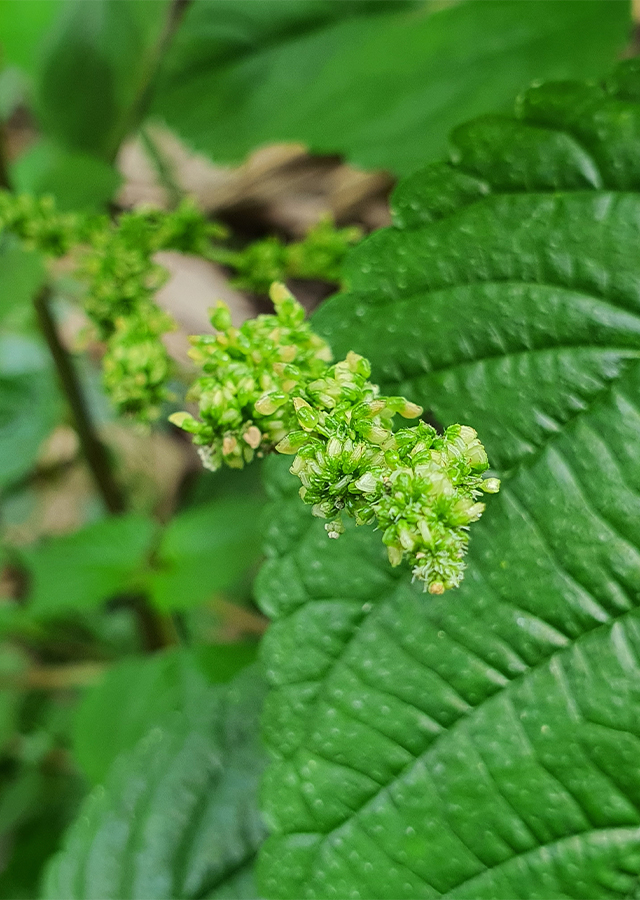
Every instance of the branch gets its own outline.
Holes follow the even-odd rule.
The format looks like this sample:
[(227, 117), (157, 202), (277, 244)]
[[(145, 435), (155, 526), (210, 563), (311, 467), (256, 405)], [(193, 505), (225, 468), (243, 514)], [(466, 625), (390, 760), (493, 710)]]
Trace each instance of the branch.
[(83, 453), (99, 493), (107, 509), (114, 514), (124, 512), (126, 507), (124, 496), (113, 475), (108, 452), (98, 435), (71, 359), (60, 340), (50, 305), (51, 289), (49, 285), (45, 284), (34, 299), (34, 304), (39, 323), (53, 360), (61, 387), (70, 408)]

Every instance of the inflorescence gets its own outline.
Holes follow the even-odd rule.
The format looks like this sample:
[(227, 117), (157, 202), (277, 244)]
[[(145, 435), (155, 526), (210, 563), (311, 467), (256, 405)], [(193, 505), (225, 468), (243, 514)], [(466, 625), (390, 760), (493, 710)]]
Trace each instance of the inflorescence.
[(482, 477), (488, 466), (486, 453), (473, 428), (452, 424), (442, 435), (425, 422), (393, 431), (394, 416), (417, 419), (424, 410), (402, 397), (385, 397), (370, 380), (370, 363), (351, 351), (344, 360), (331, 365), (330, 349), (304, 320), (304, 310), (282, 285), (274, 284), (271, 293), (276, 315), (262, 315), (234, 329), (228, 309), (220, 303), (211, 316), (217, 334), (193, 338), (192, 357), (201, 363), (205, 374), (195, 382), (190, 396), (199, 403), (199, 418), (185, 412), (173, 414), (170, 421), (192, 434), (206, 467), (216, 469), (224, 463), (237, 468), (270, 451), (296, 455), (290, 470), (301, 479), (300, 496), (326, 524), (329, 537), (336, 538), (344, 531), (343, 512), (353, 517), (357, 524), (378, 523), (392, 566), (407, 559), (415, 576), (434, 595), (459, 584), (463, 575), (469, 525), (481, 517), (485, 505), (477, 500), (483, 492), (493, 493), (499, 489), (499, 479)]
[(167, 385), (171, 371), (171, 362), (160, 337), (175, 326), (172, 318), (156, 306), (153, 297), (168, 277), (166, 270), (152, 259), (156, 252), (169, 249), (206, 255), (213, 239), (224, 234), (219, 225), (208, 222), (194, 204), (186, 200), (174, 211), (167, 213), (152, 209), (123, 213), (116, 222), (103, 215), (85, 215), (57, 211), (53, 198), (0, 192), (0, 232), (14, 234), (26, 247), (56, 258), (74, 253), (77, 275), (87, 285), (84, 307), (98, 337), (106, 346), (103, 362), (104, 385), (118, 411), (132, 414), (144, 422), (157, 418), (163, 403), (169, 396)]
[(288, 245), (276, 238), (267, 238), (238, 251), (223, 246), (218, 242), (229, 235), (221, 225), (209, 221), (190, 199), (183, 200), (176, 209), (169, 212), (151, 208), (122, 213), (116, 221), (107, 216), (60, 212), (50, 196), (16, 195), (0, 191), (0, 233), (14, 234), (25, 246), (57, 259), (71, 253), (76, 263), (75, 273), (87, 287), (84, 306), (97, 338), (104, 343), (103, 384), (117, 410), (147, 422), (158, 418), (164, 403), (171, 397), (168, 386), (173, 367), (161, 336), (176, 327), (172, 318), (155, 304), (154, 297), (169, 275), (154, 259), (156, 252), (170, 250), (197, 255), (212, 261), (222, 263), (237, 271), (236, 285), (259, 292), (267, 289), (272, 281), (284, 278), (338, 280), (340, 266), (349, 246), (362, 236), (358, 228), (336, 229), (331, 220), (322, 220), (303, 240)]

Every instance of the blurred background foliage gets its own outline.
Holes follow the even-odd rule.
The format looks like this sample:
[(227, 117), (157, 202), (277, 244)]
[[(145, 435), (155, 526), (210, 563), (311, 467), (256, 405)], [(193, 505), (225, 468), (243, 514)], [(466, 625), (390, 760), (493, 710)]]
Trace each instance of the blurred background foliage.
[[(0, 759), (0, 897), (72, 896), (155, 897), (256, 896), (250, 866), (263, 834), (254, 797), (262, 760), (255, 732), (263, 688), (254, 661), (265, 622), (252, 603), (251, 582), (260, 561), (260, 524), (264, 502), (258, 469), (203, 475), (191, 446), (163, 421), (146, 432), (115, 416), (100, 388), (99, 363), (104, 348), (87, 335), (80, 290), (65, 259), (47, 268), (39, 253), (0, 233)], [(349, 227), (350, 241), (388, 223), (387, 199), (397, 177), (447, 154), (447, 132), (461, 120), (506, 106), (536, 78), (597, 78), (618, 58), (636, 53), (632, 10), (625, 0), (157, 0), (0, 0), (0, 185), (8, 191), (53, 195), (62, 211), (117, 213), (146, 205), (169, 209), (187, 195), (227, 229), (228, 239), (219, 264), (170, 252), (158, 255), (171, 277), (156, 299), (178, 322), (166, 345), (176, 362), (175, 400), (180, 405), (190, 373), (186, 335), (208, 329), (206, 310), (219, 296), (230, 304), (236, 322), (269, 308), (264, 291), (271, 278), (285, 278), (309, 310), (337, 287), (339, 266), (333, 249), (322, 266), (296, 268), (297, 244), (314, 228)], [(141, 779), (153, 801), (139, 808), (142, 819), (178, 805), (185, 835), (199, 815), (193, 792), (214, 781), (205, 847), (177, 877), (170, 849), (184, 834), (128, 834), (116, 850), (108, 836), (128, 827), (123, 805)], [(56, 336), (83, 401), (86, 421), (124, 498), (122, 513), (113, 515), (80, 448), (77, 416), (38, 323), (34, 302), (46, 283), (52, 295)], [(83, 858), (92, 829), (102, 835), (96, 846), (136, 877), (117, 883), (101, 869), (91, 888), (78, 879), (74, 861)], [(158, 785), (177, 757), (193, 769), (195, 784)], [(48, 863), (80, 807), (83, 813), (71, 830), (65, 858)], [(218, 810), (219, 798), (241, 811), (235, 831)], [(236, 771), (230, 761), (240, 754), (248, 763)]]

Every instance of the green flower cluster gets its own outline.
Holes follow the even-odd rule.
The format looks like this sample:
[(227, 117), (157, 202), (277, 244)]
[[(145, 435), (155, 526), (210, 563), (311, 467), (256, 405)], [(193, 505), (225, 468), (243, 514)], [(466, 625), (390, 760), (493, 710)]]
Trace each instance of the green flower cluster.
[(211, 321), (218, 334), (192, 338), (191, 357), (201, 364), (205, 374), (196, 381), (189, 392), (189, 398), (198, 401), (200, 420), (186, 412), (172, 414), (170, 421), (192, 434), (205, 466), (215, 471), (223, 463), (240, 469), (255, 456), (268, 452), (295, 427), (296, 419), (292, 401), (304, 388), (305, 384), (323, 373), (331, 356), (327, 344), (312, 331), (304, 319), (304, 311), (282, 284), (274, 284), (270, 293), (276, 315), (262, 315), (246, 321), (240, 328), (233, 328), (228, 307), (221, 302), (212, 312)]
[(341, 519), (343, 511), (355, 517), (357, 525), (377, 521), (392, 566), (406, 558), (412, 567), (414, 576), (433, 594), (458, 585), (463, 575), (469, 525), (481, 516), (485, 505), (476, 501), (482, 491), (494, 492), (500, 487), (496, 479), (482, 479), (489, 462), (475, 431), (467, 426), (452, 425), (440, 436), (433, 427), (421, 422), (415, 427), (392, 431), (392, 418), (397, 414), (405, 418), (417, 418), (423, 410), (402, 397), (382, 397), (377, 386), (368, 381), (370, 366), (367, 360), (350, 351), (345, 360), (329, 368), (323, 377), (307, 385), (304, 396), (293, 399), (299, 427), (276, 446), (278, 452), (297, 453), (291, 471), (301, 479), (301, 499), (312, 505), (314, 514), (331, 520), (325, 527), (330, 537), (338, 537), (344, 529)]
[(144, 422), (158, 418), (162, 404), (168, 397), (167, 384), (171, 370), (171, 362), (161, 340), (162, 334), (175, 327), (173, 320), (156, 306), (152, 298), (168, 277), (166, 271), (152, 259), (156, 252), (169, 249), (206, 256), (211, 256), (212, 241), (226, 234), (219, 225), (209, 222), (191, 201), (185, 200), (175, 211), (143, 210), (122, 214), (116, 223), (106, 216), (63, 213), (57, 210), (53, 198), (0, 192), (0, 231), (14, 234), (27, 246), (53, 257), (62, 257), (74, 251), (76, 274), (88, 286), (84, 306), (99, 339), (106, 343), (103, 367), (104, 384), (118, 411), (133, 414)]
[(433, 594), (458, 585), (463, 575), (469, 525), (481, 516), (485, 505), (477, 501), (482, 492), (497, 492), (499, 480), (481, 477), (488, 466), (487, 456), (473, 428), (453, 424), (441, 435), (423, 421), (411, 428), (392, 430), (393, 417), (418, 418), (423, 409), (402, 397), (384, 397), (370, 379), (370, 363), (351, 351), (344, 360), (330, 366), (330, 350), (304, 321), (304, 311), (283, 286), (275, 284), (271, 291), (277, 315), (259, 317), (233, 329), (228, 311), (222, 303), (211, 316), (217, 335), (194, 338), (194, 358), (201, 362), (206, 374), (197, 380), (191, 394), (199, 402), (200, 420), (186, 412), (174, 414), (170, 421), (192, 434), (206, 467), (216, 469), (223, 463), (238, 467), (271, 450), (295, 455), (291, 470), (301, 481), (300, 495), (317, 516), (331, 520), (325, 526), (329, 536), (336, 539), (344, 530), (341, 516), (346, 511), (358, 524), (377, 523), (393, 566), (407, 558), (415, 576)]
[(95, 226), (95, 218), (71, 213), (62, 213), (57, 210), (54, 199), (50, 196), (38, 197), (26, 194), (15, 195), (6, 191), (0, 191), (0, 233), (10, 233), (19, 238), (27, 249), (34, 249), (54, 257), (64, 256), (77, 244), (85, 240), (92, 226)]
[(325, 218), (310, 230), (303, 240), (287, 244), (274, 235), (252, 243), (242, 250), (235, 251), (224, 248), (215, 248), (212, 258), (236, 271), (236, 275), (232, 280), (233, 285), (243, 290), (267, 294), (273, 282), (283, 282), (289, 279), (314, 279), (338, 283), (341, 276), (341, 266), (348, 249), (362, 238), (362, 231), (356, 226), (337, 229), (330, 218)]
[(212, 240), (221, 237), (224, 232), (217, 224), (208, 222), (190, 201), (184, 201), (177, 209), (169, 213), (157, 210), (142, 210), (121, 215), (116, 226), (108, 221), (105, 227), (93, 229), (80, 257), (78, 275), (89, 285), (84, 308), (97, 329), (97, 336), (107, 344), (103, 363), (103, 378), (105, 387), (118, 411), (134, 414), (138, 419), (149, 421), (158, 417), (163, 403), (168, 397), (167, 383), (171, 373), (171, 362), (161, 340), (162, 335), (175, 327), (173, 319), (155, 305), (154, 295), (167, 279), (166, 270), (152, 260), (156, 252), (169, 249), (206, 256), (209, 252)]

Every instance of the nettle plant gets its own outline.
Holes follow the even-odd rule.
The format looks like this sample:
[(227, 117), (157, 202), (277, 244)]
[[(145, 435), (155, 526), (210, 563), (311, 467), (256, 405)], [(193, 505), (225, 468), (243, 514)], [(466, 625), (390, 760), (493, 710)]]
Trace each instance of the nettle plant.
[[(190, 706), (122, 757), (103, 785), (91, 793), (47, 873), (45, 897), (110, 897), (635, 898), (640, 880), (640, 406), (640, 65), (627, 60), (603, 84), (547, 83), (523, 93), (513, 115), (485, 116), (455, 130), (450, 162), (432, 165), (401, 183), (393, 200), (394, 224), (352, 249), (344, 268), (346, 290), (324, 303), (308, 325), (294, 299), (280, 286), (271, 290), (276, 312), (233, 328), (224, 306), (212, 313), (216, 333), (195, 338), (193, 354), (204, 370), (191, 390), (198, 412), (173, 414), (173, 422), (192, 434), (206, 466), (240, 466), (269, 453), (264, 469), (272, 501), (266, 517), (266, 559), (255, 586), (256, 599), (271, 621), (261, 649), (268, 691), (260, 718), (269, 756), (257, 810), (256, 777), (264, 762), (256, 733), (263, 688), (249, 673), (206, 702), (195, 688)], [(460, 582), (468, 526), (482, 514), (479, 491), (497, 491), (498, 477), (483, 478), (488, 458), (503, 485), (471, 537), (464, 581)], [(393, 417), (419, 418), (418, 400), (442, 431), (424, 421), (394, 430)], [(257, 888), (251, 872), (258, 851)]]

